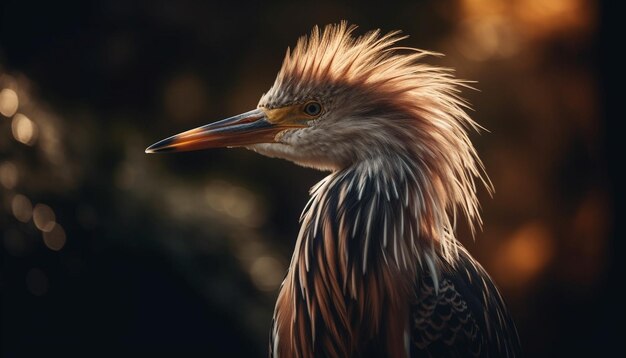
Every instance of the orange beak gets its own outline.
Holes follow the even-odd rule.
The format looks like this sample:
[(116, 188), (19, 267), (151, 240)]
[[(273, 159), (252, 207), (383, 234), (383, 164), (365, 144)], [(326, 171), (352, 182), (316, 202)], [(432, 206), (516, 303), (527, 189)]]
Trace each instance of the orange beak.
[(260, 143), (267, 143), (274, 142), (274, 138), (278, 133), (286, 128), (285, 126), (272, 123), (269, 121), (265, 111), (261, 109), (256, 109), (251, 111), (203, 126), (181, 133), (160, 141), (148, 147), (145, 151), (147, 153), (192, 151), (210, 148), (227, 147), (236, 147)]

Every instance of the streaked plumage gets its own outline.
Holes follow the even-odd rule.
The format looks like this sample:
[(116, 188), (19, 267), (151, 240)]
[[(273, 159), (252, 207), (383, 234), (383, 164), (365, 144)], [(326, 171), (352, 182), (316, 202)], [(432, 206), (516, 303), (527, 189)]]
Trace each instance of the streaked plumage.
[(247, 147), (265, 155), (286, 159), (305, 166), (332, 172), (312, 189), (311, 198), (301, 216), (301, 225), (290, 267), (279, 294), (270, 336), (270, 355), (280, 357), (337, 357), (360, 356), (410, 357), (516, 356), (519, 350), (517, 334), (500, 295), (487, 274), (454, 237), (458, 213), (466, 217), (471, 227), (480, 221), (475, 181), (491, 188), (484, 178), (482, 165), (467, 134), (467, 129), (477, 129), (477, 124), (465, 113), (466, 103), (457, 95), (466, 82), (453, 78), (451, 71), (419, 62), (430, 53), (414, 49), (393, 47), (401, 38), (396, 31), (383, 36), (377, 30), (356, 38), (352, 34), (355, 28), (342, 23), (314, 30), (308, 38), (301, 38), (293, 51), (288, 51), (275, 83), (261, 99), (257, 110), (169, 138), (150, 147), (148, 151), (185, 150), (227, 145)]

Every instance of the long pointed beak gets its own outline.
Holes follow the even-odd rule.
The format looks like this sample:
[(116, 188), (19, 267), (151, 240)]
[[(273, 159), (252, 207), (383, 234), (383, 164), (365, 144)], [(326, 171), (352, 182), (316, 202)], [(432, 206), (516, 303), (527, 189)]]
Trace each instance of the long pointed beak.
[(243, 146), (252, 144), (273, 142), (276, 134), (285, 129), (285, 127), (271, 123), (268, 119), (264, 110), (260, 109), (256, 109), (251, 111), (203, 126), (181, 133), (160, 141), (148, 147), (145, 151), (147, 153), (192, 151), (210, 148)]

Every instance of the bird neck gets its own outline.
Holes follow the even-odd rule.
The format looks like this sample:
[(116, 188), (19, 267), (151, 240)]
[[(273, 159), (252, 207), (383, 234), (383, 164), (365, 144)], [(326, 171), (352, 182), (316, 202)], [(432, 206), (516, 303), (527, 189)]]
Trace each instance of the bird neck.
[(274, 327), (274, 352), (280, 352), (280, 356), (312, 356), (312, 353), (330, 356), (349, 356), (380, 350), (389, 356), (406, 356), (406, 343), (409, 302), (412, 298), (413, 286), (422, 265), (436, 271), (437, 263), (436, 245), (431, 232), (425, 229), (432, 222), (419, 181), (420, 171), (404, 157), (392, 158), (375, 158), (331, 174), (311, 189), (311, 198), (301, 217), (301, 227), (288, 274), (281, 289), (276, 307)]

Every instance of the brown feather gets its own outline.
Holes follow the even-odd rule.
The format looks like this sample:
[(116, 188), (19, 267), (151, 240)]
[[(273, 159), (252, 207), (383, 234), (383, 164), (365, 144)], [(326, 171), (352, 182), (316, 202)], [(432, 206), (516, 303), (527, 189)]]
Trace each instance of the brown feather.
[[(278, 143), (256, 145), (252, 148), (266, 155), (286, 158), (299, 164), (334, 171), (312, 189), (312, 196), (301, 218), (302, 224), (291, 263), (276, 304), (274, 336), (276, 343), (275, 355), (285, 357), (308, 357), (315, 356), (342, 357), (380, 353), (390, 357), (404, 357), (408, 354), (406, 341), (411, 303), (415, 300), (416, 284), (421, 274), (430, 270), (435, 284), (441, 260), (453, 266), (458, 254), (458, 243), (454, 233), (457, 211), (465, 216), (470, 224), (480, 223), (475, 181), (476, 177), (488, 187), (481, 164), (467, 134), (467, 129), (478, 129), (477, 125), (465, 112), (466, 104), (458, 95), (458, 87), (468, 86), (465, 82), (454, 78), (449, 70), (419, 63), (429, 52), (413, 49), (401, 49), (392, 47), (402, 38), (397, 31), (382, 36), (378, 30), (353, 38), (355, 27), (342, 23), (324, 29), (314, 28), (310, 36), (301, 38), (294, 49), (287, 52), (281, 69), (272, 87), (260, 100), (259, 107), (271, 109), (315, 99), (336, 110), (307, 128), (283, 132), (277, 139)], [(340, 106), (331, 107), (340, 96), (344, 99)]]

